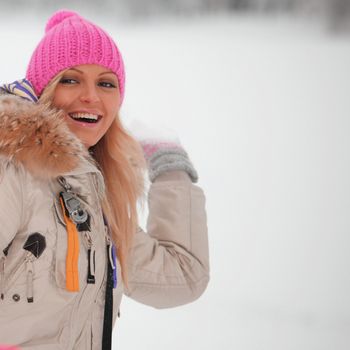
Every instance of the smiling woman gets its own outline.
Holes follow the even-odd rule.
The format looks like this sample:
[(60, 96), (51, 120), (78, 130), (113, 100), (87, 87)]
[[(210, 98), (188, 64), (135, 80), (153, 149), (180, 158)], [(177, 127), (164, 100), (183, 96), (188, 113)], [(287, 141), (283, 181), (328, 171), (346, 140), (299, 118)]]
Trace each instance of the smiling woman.
[[(99, 27), (73, 12), (62, 10), (53, 15), (48, 22), (44, 36), (34, 51), (28, 66), (26, 78), (0, 87), (0, 337), (0, 344), (16, 345), (24, 349), (104, 349), (111, 349), (112, 328), (119, 314), (119, 308), (123, 294), (145, 304), (158, 308), (174, 307), (193, 301), (203, 293), (209, 280), (208, 243), (204, 194), (201, 188), (192, 184), (198, 180), (198, 175), (186, 152), (178, 142), (162, 142), (152, 139), (140, 143), (125, 131), (119, 117), (124, 94), (125, 73), (122, 57), (114, 41)], [(144, 172), (148, 167), (150, 180), (148, 230), (147, 234), (138, 226), (137, 203), (144, 198)]]

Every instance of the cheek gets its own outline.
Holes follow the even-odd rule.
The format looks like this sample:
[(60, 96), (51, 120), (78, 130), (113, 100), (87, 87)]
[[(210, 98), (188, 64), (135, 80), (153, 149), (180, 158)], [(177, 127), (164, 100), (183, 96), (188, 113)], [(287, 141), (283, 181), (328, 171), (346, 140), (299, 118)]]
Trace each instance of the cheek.
[(108, 109), (108, 124), (110, 125), (117, 116), (119, 112), (119, 100), (117, 104), (116, 101), (115, 99), (109, 104)]
[(52, 102), (54, 107), (64, 109), (66, 105), (67, 106), (69, 105), (70, 101), (72, 98), (71, 94), (70, 94), (66, 91), (62, 89), (58, 86), (55, 91)]
[(65, 101), (61, 93), (57, 93), (55, 92), (52, 102), (53, 106), (57, 108), (62, 108), (64, 105), (64, 101)]

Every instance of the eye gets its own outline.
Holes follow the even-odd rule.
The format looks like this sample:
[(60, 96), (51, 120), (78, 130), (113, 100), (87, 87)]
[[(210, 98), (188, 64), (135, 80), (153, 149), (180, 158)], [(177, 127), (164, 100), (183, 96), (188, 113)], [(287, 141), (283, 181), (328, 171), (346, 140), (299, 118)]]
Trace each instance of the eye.
[(98, 85), (103, 87), (110, 88), (116, 88), (116, 84), (111, 82), (103, 81), (101, 82), (99, 82)]
[(60, 81), (61, 85), (62, 84), (70, 85), (75, 84), (79, 82), (75, 79), (69, 78), (62, 78)]

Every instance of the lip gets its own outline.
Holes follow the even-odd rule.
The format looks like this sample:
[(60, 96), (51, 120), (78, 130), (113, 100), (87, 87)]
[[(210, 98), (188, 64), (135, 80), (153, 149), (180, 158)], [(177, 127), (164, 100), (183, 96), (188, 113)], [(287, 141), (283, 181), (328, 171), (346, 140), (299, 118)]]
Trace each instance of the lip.
[(82, 113), (98, 115), (98, 116), (102, 117), (102, 115), (101, 111), (92, 109), (81, 109), (77, 110), (70, 111), (66, 114)]
[[(80, 127), (87, 128), (93, 128), (99, 125), (99, 124), (103, 117), (101, 112), (97, 110), (87, 109), (81, 109), (72, 111), (66, 113), (71, 123)], [(96, 123), (89, 123), (78, 121), (74, 119), (70, 116), (70, 114), (74, 114), (77, 113), (82, 113), (98, 115), (98, 119)]]

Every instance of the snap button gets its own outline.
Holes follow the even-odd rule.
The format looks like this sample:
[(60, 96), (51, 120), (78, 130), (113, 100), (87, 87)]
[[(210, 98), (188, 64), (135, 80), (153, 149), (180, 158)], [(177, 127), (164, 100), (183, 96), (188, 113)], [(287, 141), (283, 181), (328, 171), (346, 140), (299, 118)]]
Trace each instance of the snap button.
[(15, 302), (18, 302), (20, 300), (20, 296), (18, 294), (14, 294), (12, 297)]

